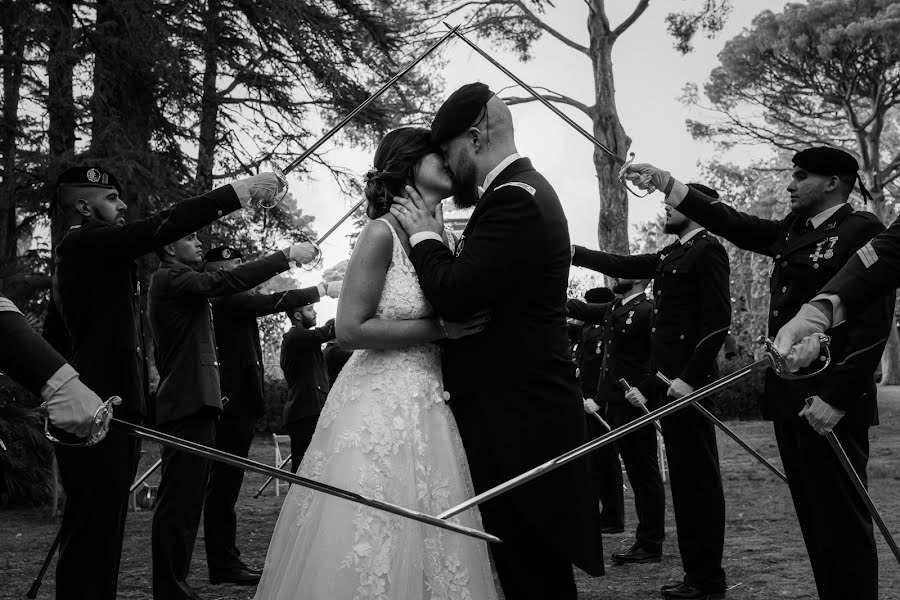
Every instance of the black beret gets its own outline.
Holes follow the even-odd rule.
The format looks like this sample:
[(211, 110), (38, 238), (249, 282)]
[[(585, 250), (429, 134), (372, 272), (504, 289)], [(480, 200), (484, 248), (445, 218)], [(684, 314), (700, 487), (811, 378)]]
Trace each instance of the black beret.
[(795, 154), (792, 161), (795, 165), (810, 172), (822, 175), (846, 175), (851, 174), (856, 175), (859, 170), (859, 165), (857, 161), (851, 154), (839, 149), (823, 146), (805, 149)]
[(478, 118), (488, 101), (494, 94), (487, 85), (477, 82), (464, 85), (455, 91), (442, 105), (437, 112), (431, 125), (431, 141), (435, 144), (440, 144), (453, 138), (467, 130)]
[(612, 302), (615, 298), (615, 296), (611, 289), (604, 287), (596, 287), (598, 288), (593, 288), (587, 291), (584, 296), (587, 303), (605, 303)]
[(717, 191), (705, 185), (698, 183), (688, 183), (687, 186), (694, 189), (711, 198), (714, 200), (719, 200), (719, 195)]
[(99, 166), (85, 165), (83, 166), (73, 167), (60, 174), (56, 182), (56, 187), (94, 187), (116, 189), (119, 193), (123, 192), (121, 186), (113, 174)]
[(243, 258), (242, 253), (237, 249), (227, 246), (220, 246), (207, 251), (204, 257), (207, 262), (211, 262), (227, 260), (231, 260), (237, 258)]

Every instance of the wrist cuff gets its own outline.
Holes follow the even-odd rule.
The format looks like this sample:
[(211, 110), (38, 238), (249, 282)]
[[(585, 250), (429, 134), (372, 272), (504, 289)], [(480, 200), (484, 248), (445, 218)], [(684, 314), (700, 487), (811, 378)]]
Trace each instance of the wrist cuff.
[(250, 193), (249, 185), (243, 180), (236, 180), (230, 184), (234, 190), (243, 209), (249, 206), (252, 197)]
[(45, 402), (49, 400), (63, 385), (72, 379), (78, 377), (78, 374), (70, 364), (65, 363), (55, 372), (40, 390), (41, 399)]
[(430, 231), (425, 231), (414, 234), (409, 237), (410, 246), (413, 247), (417, 244), (427, 239), (432, 239), (437, 241), (443, 243), (443, 241), (440, 235), (434, 232)]

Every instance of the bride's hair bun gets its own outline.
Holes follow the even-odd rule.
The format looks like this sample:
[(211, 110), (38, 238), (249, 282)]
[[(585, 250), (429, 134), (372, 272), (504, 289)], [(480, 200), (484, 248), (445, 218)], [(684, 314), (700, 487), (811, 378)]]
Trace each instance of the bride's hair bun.
[(366, 213), (369, 218), (374, 219), (386, 214), (389, 210), (395, 196), (402, 196), (405, 185), (410, 184), (414, 181), (416, 168), (423, 157), (436, 151), (430, 140), (430, 130), (418, 127), (403, 127), (390, 132), (382, 139), (375, 152), (373, 166), (366, 174), (365, 197), (367, 201)]

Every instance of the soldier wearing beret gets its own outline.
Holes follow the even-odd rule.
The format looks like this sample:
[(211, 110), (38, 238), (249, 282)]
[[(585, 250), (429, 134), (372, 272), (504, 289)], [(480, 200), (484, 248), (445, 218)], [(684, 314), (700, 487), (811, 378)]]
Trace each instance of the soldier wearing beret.
[[(54, 298), (71, 341), (71, 365), (81, 374), (81, 380), (104, 399), (114, 395), (122, 398), (116, 417), (140, 424), (148, 413), (147, 366), (144, 358), (136, 259), (252, 202), (271, 200), (281, 186), (279, 179), (271, 173), (246, 178), (181, 202), (148, 218), (128, 223), (125, 218), (126, 205), (121, 196), (122, 188), (113, 174), (98, 166), (81, 166), (67, 170), (58, 177), (51, 211), (58, 211), (70, 228), (56, 249), (57, 268), (54, 279)], [(57, 599), (115, 599), (129, 490), (137, 467), (140, 443), (136, 438), (113, 431), (100, 444), (87, 448), (55, 447), (66, 499), (60, 535), (61, 543), (56, 575)]]
[[(625, 397), (633, 404), (644, 403), (649, 396), (654, 407), (685, 395), (714, 380), (719, 375), (716, 359), (729, 328), (731, 315), (728, 256), (721, 243), (698, 224), (674, 209), (667, 207), (665, 232), (677, 235), (678, 239), (658, 252), (642, 255), (624, 256), (573, 246), (572, 264), (589, 268), (613, 277), (652, 278), (655, 299), (651, 324), (650, 372), (660, 371), (674, 381), (667, 389), (662, 388), (650, 377)], [(724, 543), (725, 509), (715, 432), (711, 423), (696, 411), (683, 410), (661, 420), (668, 462), (673, 506), (675, 514), (679, 548), (685, 573), (683, 581), (666, 585), (661, 590), (664, 597), (676, 599), (704, 599), (725, 598), (726, 578), (722, 563)]]
[(280, 363), (288, 388), (288, 396), (283, 409), (283, 426), (290, 436), (292, 461), (291, 470), (296, 472), (310, 443), (331, 385), (322, 345), (335, 339), (335, 324), (333, 318), (320, 327), (316, 327), (317, 315), (313, 304), (289, 310), (286, 314), (292, 325), (291, 329), (283, 335), (280, 358)]
[[(587, 415), (587, 431), (590, 438), (597, 438), (609, 431), (590, 413), (597, 412), (602, 417), (607, 417), (607, 398), (600, 394), (599, 386), (604, 354), (605, 330), (600, 313), (617, 298), (609, 288), (594, 288), (585, 293), (585, 301), (570, 299), (566, 303), (568, 317), (583, 323), (578, 341), (573, 352), (574, 361)], [(599, 449), (587, 459), (593, 464), (594, 476), (599, 483), (601, 510), (600, 516), (602, 533), (607, 534), (621, 533), (624, 529), (624, 498), (621, 466), (617, 445), (613, 444)], [(607, 301), (596, 303), (598, 299)]]
[[(216, 424), (223, 408), (216, 340), (210, 299), (245, 291), (289, 269), (290, 262), (305, 263), (315, 258), (317, 250), (313, 244), (307, 242), (291, 246), (258, 260), (222, 270), (206, 271), (197, 270), (202, 261), (202, 245), (193, 233), (156, 250), (162, 264), (151, 278), (148, 306), (149, 322), (155, 345), (155, 358), (160, 377), (156, 398), (156, 418), (158, 428), (165, 433), (206, 445), (215, 444)], [(186, 581), (203, 505), (210, 464), (207, 459), (165, 447), (162, 456), (162, 477), (152, 526), (153, 592), (155, 600), (191, 598), (196, 594)]]
[[(599, 327), (601, 334), (595, 353), (602, 359), (597, 375), (597, 385), (593, 397), (597, 403), (585, 400), (585, 410), (592, 413), (603, 409), (610, 427), (617, 428), (643, 415), (642, 411), (627, 401), (619, 381), (624, 378), (628, 382), (641, 383), (649, 374), (651, 327), (653, 304), (644, 292), (650, 280), (635, 280), (617, 277), (613, 289), (619, 297), (613, 302), (602, 304), (583, 303), (571, 299), (567, 305), (570, 315)], [(617, 448), (622, 457), (635, 497), (635, 507), (638, 520), (634, 544), (629, 550), (611, 554), (614, 563), (644, 563), (657, 562), (661, 559), (662, 545), (665, 535), (665, 491), (659, 468), (656, 432), (653, 428), (644, 427), (618, 441)], [(618, 490), (622, 489), (620, 476)], [(598, 430), (595, 435), (606, 433)], [(616, 456), (616, 468), (620, 467)]]
[[(441, 148), (454, 185), (454, 200), (458, 206), (476, 206), (454, 253), (440, 242), (441, 223), (412, 188), (406, 188), (411, 199), (396, 198), (391, 211), (410, 236), (411, 256), (423, 292), (438, 314), (446, 320), (465, 320), (486, 309), (492, 312), (491, 325), (480, 334), (445, 343), (443, 358), (445, 383), (467, 455), (476, 492), (484, 491), (574, 448), (586, 440), (582, 401), (568, 348), (565, 319), (569, 242), (567, 221), (555, 191), (528, 159), (517, 154), (510, 110), (485, 84), (475, 83), (461, 87), (441, 106), (431, 126), (432, 141)], [(575, 461), (481, 505), (485, 528), (504, 540), (491, 549), (505, 598), (576, 598), (572, 562), (594, 576), (604, 572), (596, 483), (590, 478), (586, 461)]]
[[(871, 520), (825, 438), (816, 432), (834, 429), (858, 472), (865, 478), (869, 441), (868, 428), (877, 423), (876, 390), (873, 376), (891, 327), (894, 293), (886, 291), (871, 309), (855, 313), (842, 326), (831, 329), (833, 363), (823, 376), (811, 380), (793, 381), (780, 379), (770, 371), (766, 373), (766, 391), (762, 405), (764, 418), (774, 421), (775, 434), (821, 599), (878, 598), (877, 559)], [(787, 188), (790, 195), (790, 212), (783, 219), (769, 220), (740, 212), (720, 203), (712, 204), (702, 191), (684, 186), (659, 169), (644, 165), (632, 167), (637, 181), (651, 179), (667, 192), (666, 203), (742, 248), (771, 257), (769, 332), (771, 336), (821, 289), (857, 251), (885, 228), (872, 213), (854, 210), (847, 201), (858, 179), (858, 162), (849, 154), (836, 148), (818, 147), (795, 153), (791, 181)], [(813, 399), (810, 408), (806, 408), (806, 399)]]
[[(212, 311), (219, 366), (219, 374), (222, 396), (228, 398), (216, 430), (214, 447), (238, 456), (247, 457), (255, 432), (255, 422), (264, 415), (263, 394), (264, 369), (257, 318), (317, 302), (326, 295), (336, 299), (340, 290), (340, 282), (322, 283), (317, 286), (268, 294), (245, 292), (212, 298)], [(215, 462), (211, 467), (203, 511), (206, 553), (211, 583), (255, 584), (261, 573), (242, 562), (236, 543), (236, 504), (244, 477), (244, 470)], [(239, 249), (223, 246), (209, 250), (204, 257), (206, 271), (231, 270), (242, 264), (243, 254)]]

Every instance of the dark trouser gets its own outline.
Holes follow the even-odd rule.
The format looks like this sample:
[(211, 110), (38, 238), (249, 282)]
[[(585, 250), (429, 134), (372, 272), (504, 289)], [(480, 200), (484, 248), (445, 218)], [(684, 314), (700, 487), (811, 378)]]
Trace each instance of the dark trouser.
[[(627, 475), (635, 496), (635, 507), (638, 520), (635, 539), (650, 550), (660, 550), (665, 536), (665, 490), (659, 469), (656, 432), (654, 426), (645, 426), (622, 438), (618, 443), (618, 448), (625, 466)], [(642, 411), (628, 403), (611, 403), (607, 409), (608, 421), (613, 428), (618, 428), (642, 415)]]
[[(625, 516), (623, 482), (617, 444), (611, 444), (598, 449), (590, 455), (591, 469), (597, 479), (602, 507), (600, 514), (600, 520), (604, 526), (616, 528), (624, 528)], [(591, 440), (609, 432), (593, 415), (586, 415), (588, 436)], [(602, 409), (598, 414), (604, 415)]]
[(496, 498), (480, 506), (484, 528), (502, 539), (503, 543), (491, 545), (491, 550), (497, 572), (506, 600), (576, 600), (577, 593), (572, 566), (569, 559), (554, 552), (537, 531), (530, 528), (527, 519), (518, 513), (513, 503)]
[[(797, 423), (775, 422), (774, 429), (800, 526), (808, 552), (820, 600), (852, 599), (857, 600), (876, 600), (878, 596), (878, 562), (871, 517), (824, 436), (819, 435), (805, 421)], [(866, 468), (869, 455), (868, 426), (842, 421), (833, 429), (863, 483), (867, 482)]]
[[(698, 589), (711, 592), (725, 591), (726, 578), (722, 563), (724, 545), (725, 507), (714, 426), (696, 410), (685, 408), (661, 420), (668, 463), (673, 508), (678, 536), (679, 549), (685, 574), (683, 582)], [(664, 397), (665, 389), (658, 396)]]
[(311, 415), (285, 425), (285, 429), (289, 434), (291, 441), (291, 452), (292, 456), (291, 467), (291, 471), (296, 473), (314, 434), (319, 415)]
[[(210, 473), (203, 512), (204, 524), (204, 538), (209, 572), (226, 572), (240, 567), (240, 552), (236, 545), (236, 519), (235, 506), (239, 496), (244, 476), (244, 470), (219, 463), (213, 463), (210, 468)], [(256, 414), (251, 410), (238, 405), (232, 406), (237, 400), (232, 399), (224, 412), (215, 432), (215, 447), (220, 450), (243, 457), (247, 457), (254, 437)]]
[[(154, 600), (179, 600), (189, 597), (189, 588), (185, 583), (188, 576), (210, 470), (210, 460), (165, 447), (162, 453), (161, 479), (159, 487), (158, 503), (153, 518), (151, 535), (153, 594)], [(190, 416), (160, 425), (159, 431), (205, 445), (214, 445), (217, 415), (216, 411), (206, 408)]]
[(114, 600), (116, 594), (130, 486), (134, 479), (140, 455), (140, 440), (112, 430), (104, 440), (96, 446), (81, 448), (55, 446), (60, 475), (66, 494), (66, 499), (60, 534), (61, 538), (60, 551), (56, 572), (56, 599), (61, 600)]

